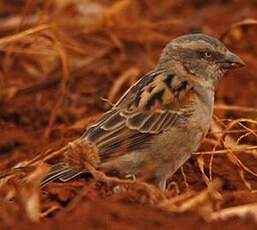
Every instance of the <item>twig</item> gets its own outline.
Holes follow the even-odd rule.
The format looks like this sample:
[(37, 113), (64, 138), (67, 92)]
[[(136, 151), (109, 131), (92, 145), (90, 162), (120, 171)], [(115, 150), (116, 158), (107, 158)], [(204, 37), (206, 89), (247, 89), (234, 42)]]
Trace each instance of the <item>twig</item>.
[(245, 112), (257, 112), (257, 109), (256, 108), (248, 107), (239, 106), (229, 105), (216, 104), (214, 107), (215, 110), (225, 110)]
[(252, 215), (257, 221), (257, 203), (253, 203), (251, 204), (243, 205), (230, 208), (227, 208), (210, 214), (209, 218), (212, 222), (213, 221), (221, 219), (225, 220), (230, 218), (234, 216), (243, 217), (245, 217), (249, 215), (249, 214)]
[[(237, 148), (232, 148), (233, 152), (241, 152), (252, 153), (256, 154), (256, 151), (252, 151), (257, 149), (257, 146), (243, 146), (245, 147)], [(204, 154), (202, 155), (218, 154), (226, 154), (230, 152), (228, 149), (222, 149), (224, 150), (208, 151), (204, 151), (193, 153), (193, 155), (199, 155)]]
[(66, 92), (66, 88), (69, 77), (69, 73), (68, 62), (67, 54), (62, 45), (59, 41), (56, 34), (56, 36), (54, 36), (55, 40), (56, 48), (60, 56), (60, 58), (62, 65), (62, 79), (59, 91), (59, 95), (57, 99), (56, 103), (51, 113), (48, 124), (47, 128), (46, 128), (44, 133), (44, 137), (46, 140), (49, 136), (51, 132), (52, 127), (55, 121), (58, 111), (59, 110)]
[(138, 68), (132, 67), (122, 73), (113, 84), (109, 94), (108, 97), (108, 101), (112, 102), (113, 103), (115, 98), (120, 90), (122, 86), (123, 85), (131, 79), (135, 79), (135, 77), (139, 75), (140, 72)]
[(38, 26), (37, 26), (33, 28), (28, 29), (16, 34), (4, 37), (0, 39), (0, 46), (3, 46), (8, 44), (14, 42), (18, 41), (25, 37), (48, 29), (52, 27), (48, 24), (43, 24)]
[(190, 192), (181, 195), (183, 199), (182, 198), (183, 203), (179, 198), (181, 196), (175, 197), (176, 198), (170, 200), (166, 200), (159, 205), (160, 208), (173, 212), (178, 212), (195, 211), (204, 216), (205, 217), (209, 215), (212, 211), (213, 207), (213, 202), (221, 199), (221, 195), (217, 192), (222, 186), (222, 182), (218, 179), (217, 179), (210, 183), (209, 183), (207, 188), (199, 193), (195, 194)]
[(188, 191), (189, 187), (188, 180), (187, 182), (187, 177), (184, 171), (184, 166), (182, 165), (180, 169), (181, 173), (183, 177), (184, 183), (186, 187), (186, 191)]
[[(43, 90), (45, 90), (49, 88), (54, 87), (60, 83), (61, 79), (61, 75), (62, 74), (58, 73), (56, 75), (52, 75), (50, 79), (45, 79), (32, 85), (17, 89), (13, 94), (11, 98), (14, 98), (18, 96), (31, 94), (38, 93)], [(113, 48), (114, 47), (109, 47), (106, 49), (101, 51), (96, 55), (87, 59), (75, 69), (70, 71), (70, 76), (67, 83), (68, 84), (70, 79), (75, 80), (73, 79), (78, 79), (85, 76), (78, 75), (85, 68), (94, 62), (102, 58), (108, 54)], [(3, 97), (4, 100), (7, 97)]]
[(248, 18), (233, 24), (220, 36), (220, 40), (223, 41), (224, 41), (224, 40), (231, 32), (232, 31), (238, 28), (244, 27), (247, 26), (255, 26), (257, 25), (257, 21), (256, 19)]

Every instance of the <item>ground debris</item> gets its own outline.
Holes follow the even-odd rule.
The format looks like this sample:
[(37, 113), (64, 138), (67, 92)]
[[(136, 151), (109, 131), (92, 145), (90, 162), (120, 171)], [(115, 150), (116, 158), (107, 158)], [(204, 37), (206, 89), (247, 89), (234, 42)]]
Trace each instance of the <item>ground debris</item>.
[[(88, 1), (79, 0), (33, 1), (29, 0), (11, 1), (3, 0), (0, 4), (0, 126), (1, 134), (0, 149), (0, 229), (72, 229), (122, 229), (223, 229), (256, 229), (257, 149), (257, 104), (256, 75), (257, 71), (256, 20), (256, 4), (254, 0), (223, 1), (179, 0), (174, 1), (164, 0), (159, 1), (149, 0), (136, 1), (132, 0), (114, 0)], [(110, 177), (94, 169), (99, 161), (98, 153), (92, 149), (87, 153), (80, 138), (87, 126), (93, 122), (117, 100), (125, 90), (141, 76), (153, 68), (164, 45), (176, 36), (192, 32), (204, 32), (220, 38), (247, 63), (247, 67), (237, 71), (223, 79), (217, 91), (214, 122), (208, 136), (197, 153), (170, 180), (166, 191), (162, 192), (153, 186), (141, 181), (127, 180)], [(41, 188), (40, 184), (52, 164), (60, 157), (75, 168), (91, 172), (66, 183), (55, 181)]]

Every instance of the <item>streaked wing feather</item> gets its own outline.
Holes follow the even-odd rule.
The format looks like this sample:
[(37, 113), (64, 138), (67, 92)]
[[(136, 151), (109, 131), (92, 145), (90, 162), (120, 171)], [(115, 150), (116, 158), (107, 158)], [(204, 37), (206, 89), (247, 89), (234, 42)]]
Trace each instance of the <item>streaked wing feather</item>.
[(166, 111), (148, 112), (143, 112), (135, 114), (134, 114), (130, 117), (129, 115), (127, 118), (127, 127), (133, 130), (136, 130), (143, 133), (157, 134), (171, 127), (167, 125), (172, 123), (168, 122), (174, 120), (175, 123), (176, 119), (179, 115), (179, 113), (170, 111), (168, 110), (164, 110)]
[(186, 99), (189, 95), (187, 93), (189, 86), (188, 82), (177, 78), (171, 74), (165, 74), (160, 71), (152, 72), (140, 80), (128, 90), (125, 94), (114, 106), (111, 110), (104, 114), (94, 126), (90, 127), (83, 137), (96, 144), (99, 150), (100, 155), (102, 159), (108, 159), (114, 156), (128, 152), (128, 150), (139, 148), (150, 143), (153, 135), (157, 134), (169, 129), (177, 123), (184, 119), (185, 115), (182, 110), (176, 108), (187, 107), (190, 102)]
[[(173, 112), (168, 111), (162, 112), (154, 112), (156, 113), (149, 112), (133, 114), (130, 118), (129, 116), (125, 117), (124, 114), (121, 115), (120, 111), (116, 111), (117, 114), (111, 113), (111, 117), (115, 117), (118, 124), (115, 124), (113, 119), (106, 117), (107, 124), (111, 121), (113, 124), (113, 126), (109, 127), (102, 120), (101, 126), (94, 127), (89, 129), (87, 133), (84, 137), (91, 141), (95, 143), (99, 150), (99, 154), (101, 158), (101, 160), (106, 161), (106, 160), (123, 154), (126, 152), (142, 148), (147, 146), (151, 141), (152, 136), (166, 130), (173, 124), (172, 121), (176, 121), (178, 114)], [(117, 129), (112, 129), (114, 125)]]

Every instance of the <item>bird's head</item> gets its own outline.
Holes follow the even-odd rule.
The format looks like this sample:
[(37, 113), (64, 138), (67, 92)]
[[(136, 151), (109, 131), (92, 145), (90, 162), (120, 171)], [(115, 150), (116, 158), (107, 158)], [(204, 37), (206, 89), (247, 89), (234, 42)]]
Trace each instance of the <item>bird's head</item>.
[(168, 68), (169, 63), (180, 65), (189, 73), (195, 76), (200, 79), (203, 79), (216, 85), (216, 84), (225, 71), (241, 67), (245, 65), (241, 58), (236, 55), (227, 49), (223, 43), (217, 39), (213, 37), (203, 34), (197, 33), (199, 34), (190, 34), (178, 37), (170, 42), (164, 49), (160, 58), (160, 65), (166, 65), (166, 68)]

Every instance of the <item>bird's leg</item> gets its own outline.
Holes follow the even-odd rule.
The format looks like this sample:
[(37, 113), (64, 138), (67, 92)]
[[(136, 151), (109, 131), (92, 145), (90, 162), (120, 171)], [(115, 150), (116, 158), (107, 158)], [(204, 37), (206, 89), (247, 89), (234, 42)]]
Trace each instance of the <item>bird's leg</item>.
[(167, 179), (165, 178), (161, 178), (158, 182), (158, 184), (157, 184), (161, 191), (165, 192), (166, 191)]

